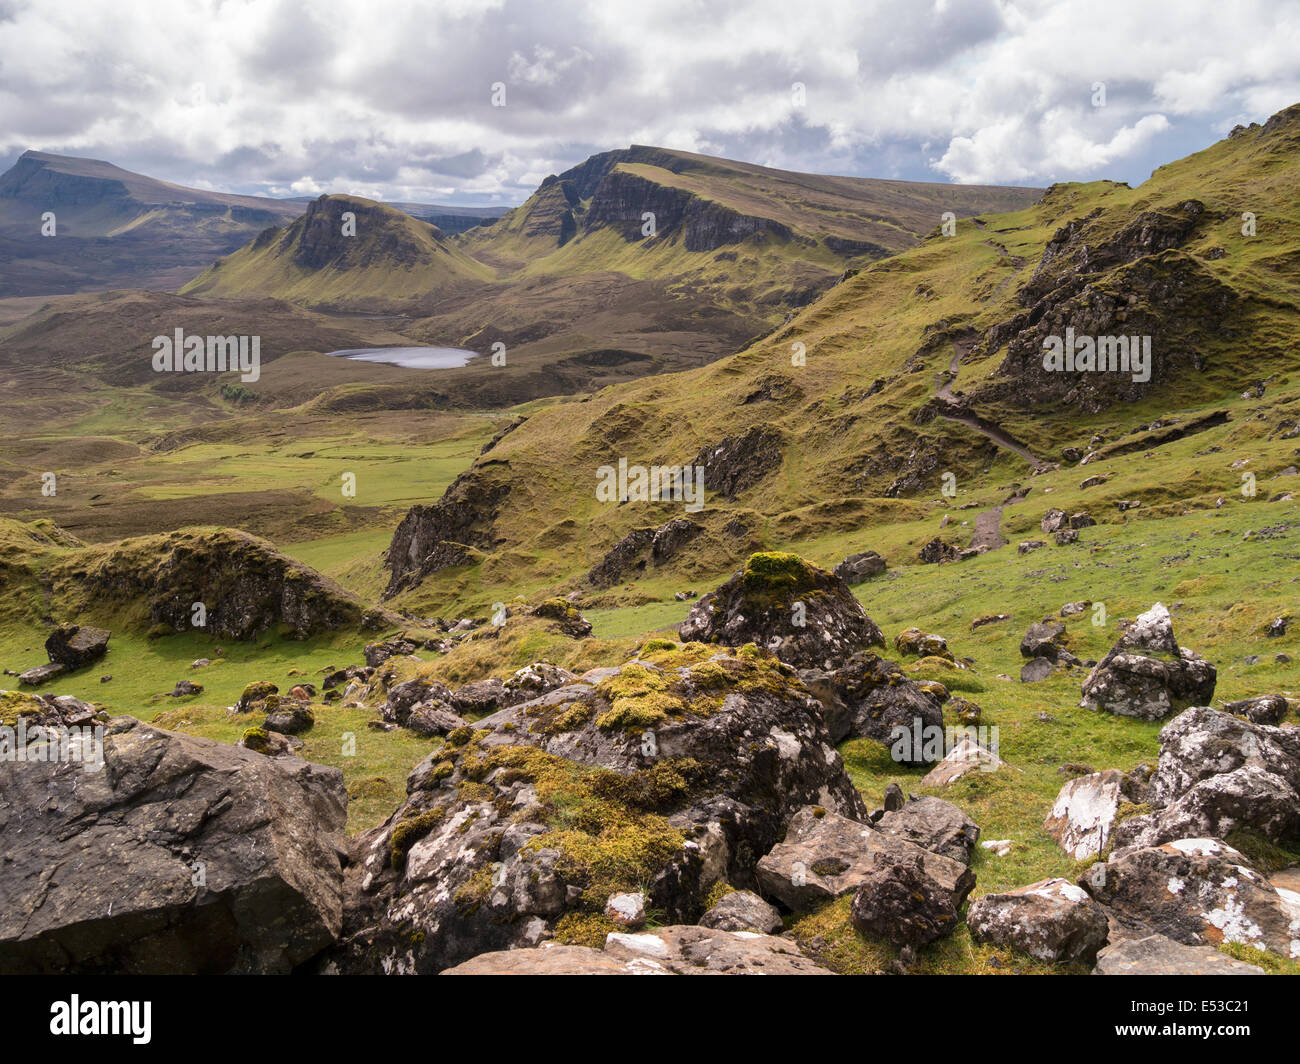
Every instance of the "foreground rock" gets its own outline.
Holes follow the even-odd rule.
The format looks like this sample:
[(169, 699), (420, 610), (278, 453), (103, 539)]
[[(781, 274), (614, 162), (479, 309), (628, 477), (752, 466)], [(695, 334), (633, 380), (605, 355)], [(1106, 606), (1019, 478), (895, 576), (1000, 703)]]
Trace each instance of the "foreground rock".
[(833, 973), (804, 956), (790, 940), (749, 932), (730, 932), (693, 926), (671, 926), (639, 934), (610, 933), (603, 951), (583, 946), (545, 944), (541, 948), (503, 951), (481, 955), (444, 971), (443, 975), (829, 975)]
[(637, 891), (645, 895), (645, 908), (676, 924), (700, 919), (711, 888), (722, 879), (741, 887), (754, 883), (754, 862), (780, 840), (795, 809), (811, 804), (858, 819), (867, 813), (826, 733), (820, 705), (802, 690), (788, 667), (752, 647), (733, 657), (715, 647), (655, 646), (643, 660), (595, 672), (531, 701), (508, 707), (458, 732), (416, 767), (407, 782), (408, 800), (385, 825), (360, 837), (348, 875), (349, 897), (343, 943), (330, 956), (328, 971), (436, 972), (492, 950), (533, 946), (604, 914), (612, 895)]
[(1288, 843), (1300, 839), (1300, 729), (1261, 725), (1209, 708), (1199, 707), (1183, 712), (1160, 732), (1161, 753), (1145, 796), (1153, 811), (1126, 820), (1115, 829), (1113, 843), (1116, 847), (1151, 846), (1181, 838), (1209, 837), (1220, 838), (1237, 829), (1249, 827), (1275, 842)]
[(1151, 609), (1139, 616), (1083, 682), (1081, 706), (1145, 720), (1156, 720), (1193, 705), (1208, 705), (1213, 696), (1217, 675), (1213, 665), (1177, 644), (1167, 608), (1157, 602)]
[(1230, 957), (1219, 950), (1209, 946), (1196, 947), (1184, 945), (1162, 935), (1149, 935), (1138, 939), (1129, 939), (1107, 947), (1098, 954), (1094, 975), (1265, 975), (1264, 969)]
[(1300, 898), (1277, 891), (1239, 852), (1216, 839), (1181, 839), (1156, 847), (1129, 849), (1089, 868), (1080, 884), (1128, 930), (1143, 933), (1157, 932), (1185, 945), (1245, 944), (1292, 959), (1300, 957)]
[(751, 555), (744, 568), (716, 590), (700, 598), (679, 630), (683, 641), (718, 642), (732, 647), (755, 642), (793, 667), (833, 669), (860, 650), (885, 644), (883, 633), (867, 615), (844, 580), (796, 556), (774, 552)]
[(785, 839), (758, 862), (757, 874), (761, 892), (794, 911), (806, 911), (860, 887), (874, 870), (915, 859), (919, 870), (950, 898), (954, 909), (959, 907), (975, 885), (975, 875), (962, 863), (926, 850), (860, 822), (814, 808), (801, 809), (791, 822)]
[(339, 855), (347, 800), (340, 771), (291, 758), (275, 760), (222, 743), (164, 731), (123, 716), (107, 725), (101, 772), (74, 762), (0, 762), (0, 835), (24, 840), (22, 846), (7, 846), (0, 869), (0, 971), (12, 973), (158, 973), (287, 972), (331, 944), (340, 930), (342, 875)]
[(1108, 921), (1105, 912), (1085, 891), (1063, 879), (1055, 877), (999, 894), (985, 895), (970, 905), (967, 922), (974, 940), (1017, 948), (1040, 960), (1052, 962), (1092, 962), (1108, 939)]

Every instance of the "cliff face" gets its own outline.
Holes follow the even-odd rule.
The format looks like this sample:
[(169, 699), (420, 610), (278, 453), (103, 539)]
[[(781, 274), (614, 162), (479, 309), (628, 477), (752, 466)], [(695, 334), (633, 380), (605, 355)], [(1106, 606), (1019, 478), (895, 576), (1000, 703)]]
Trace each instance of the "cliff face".
[(765, 234), (780, 239), (789, 239), (793, 234), (788, 227), (768, 218), (749, 216), (676, 187), (660, 184), (624, 170), (615, 169), (608, 173), (597, 186), (584, 220), (584, 232), (605, 228), (615, 229), (627, 240), (642, 239), (643, 214), (653, 212), (657, 237), (669, 238), (681, 233), (686, 250), (696, 252), (710, 251), (722, 246), (739, 242), (756, 234)]
[[(313, 270), (324, 268), (349, 269), (372, 265), (409, 266), (429, 259), (428, 237), (441, 240), (441, 233), (433, 226), (368, 201), (339, 196), (322, 196), (309, 205), (305, 214), (285, 229), (280, 241), (280, 250), (289, 255), (294, 265)], [(344, 213), (355, 215), (355, 236), (344, 235)]]

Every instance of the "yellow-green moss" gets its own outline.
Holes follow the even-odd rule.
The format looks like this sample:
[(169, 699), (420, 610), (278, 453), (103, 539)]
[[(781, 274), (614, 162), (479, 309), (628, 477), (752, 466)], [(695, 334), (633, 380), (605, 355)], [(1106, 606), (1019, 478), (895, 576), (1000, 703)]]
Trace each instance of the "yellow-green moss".
[(394, 827), (390, 835), (389, 853), (391, 866), (399, 871), (404, 867), (406, 856), (412, 846), (427, 835), (444, 817), (445, 813), (444, 809), (440, 807), (400, 820)]

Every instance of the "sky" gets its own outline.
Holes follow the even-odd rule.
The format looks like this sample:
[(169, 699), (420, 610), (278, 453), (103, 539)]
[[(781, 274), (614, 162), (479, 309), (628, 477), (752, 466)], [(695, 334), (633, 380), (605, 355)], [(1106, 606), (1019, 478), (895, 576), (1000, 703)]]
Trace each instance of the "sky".
[(681, 149), (800, 171), (941, 182), (1030, 185), (1105, 178), (1140, 184), (1155, 167), (1206, 146), (1240, 123), (1258, 122), (1300, 99), (1300, 1), (1277, 0), (478, 0), (0, 0), (0, 166), (7, 168), (26, 148), (92, 157), (180, 184), (221, 191), (280, 196), (346, 192), (382, 199), (487, 206), (521, 203), (545, 177), (601, 151), (637, 143)]

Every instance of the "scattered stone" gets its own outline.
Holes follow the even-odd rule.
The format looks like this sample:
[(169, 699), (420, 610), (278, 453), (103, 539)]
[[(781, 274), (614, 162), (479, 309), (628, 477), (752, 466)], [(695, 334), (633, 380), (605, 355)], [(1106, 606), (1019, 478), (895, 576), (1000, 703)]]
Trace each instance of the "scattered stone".
[(972, 902), (966, 921), (975, 940), (1016, 948), (1040, 960), (1052, 962), (1093, 962), (1098, 952), (1107, 942), (1109, 925), (1105, 911), (1085, 891), (1061, 878), (1052, 878), (999, 894), (985, 895)]
[(926, 788), (946, 786), (974, 771), (998, 771), (1005, 763), (995, 753), (984, 748), (968, 736), (963, 736), (943, 760), (920, 781), (919, 786)]
[(1072, 544), (1079, 541), (1079, 535), (1076, 530), (1068, 529), (1056, 533), (1054, 537), (1054, 541), (1057, 546), (1062, 546)]
[(1082, 600), (1074, 602), (1067, 603), (1061, 607), (1060, 612), (1061, 617), (1077, 615), (1082, 613), (1089, 609), (1092, 605), (1091, 600)]
[(19, 683), (31, 686), (40, 686), (69, 671), (66, 665), (59, 663), (53, 662), (29, 669), (19, 674)]
[(1020, 679), (1021, 683), (1030, 683), (1039, 682), (1049, 677), (1055, 670), (1055, 665), (1049, 658), (1032, 658), (1021, 668)]
[(983, 615), (973, 620), (970, 627), (972, 631), (989, 624), (996, 623), (1012, 619), (1011, 614), (991, 614), (989, 615)]
[(1024, 555), (1046, 546), (1046, 542), (1042, 540), (1028, 540), (1019, 542), (1017, 550), (1019, 555)]
[(834, 574), (850, 585), (855, 585), (887, 571), (884, 557), (873, 551), (849, 555), (833, 569)]
[(1053, 508), (1048, 510), (1041, 520), (1040, 524), (1041, 530), (1044, 534), (1051, 534), (1059, 531), (1067, 527), (1067, 516), (1064, 510)]
[(281, 704), (276, 710), (268, 715), (263, 725), (266, 731), (289, 735), (297, 735), (312, 728), (315, 723), (314, 713), (308, 705)]
[(202, 693), (203, 689), (203, 685), (187, 680), (182, 680), (177, 682), (174, 688), (170, 693), (171, 697), (183, 697), (196, 695)]
[(851, 901), (850, 913), (853, 924), (863, 934), (888, 941), (898, 946), (915, 949), (950, 933), (957, 926), (957, 909), (952, 892), (939, 884), (924, 868), (918, 853), (887, 855), (866, 872)]
[(1086, 512), (1080, 512), (1070, 516), (1070, 527), (1076, 530), (1094, 526), (1098, 523)]
[(782, 920), (778, 910), (752, 891), (735, 891), (728, 894), (704, 914), (699, 921), (701, 926), (726, 931), (749, 931), (764, 934), (771, 934), (781, 931)]
[(939, 537), (935, 537), (923, 546), (918, 555), (920, 561), (927, 564), (941, 564), (960, 560), (962, 556), (961, 548), (946, 542)]
[(1278, 638), (1286, 635), (1288, 628), (1288, 618), (1282, 617), (1277, 617), (1266, 627), (1265, 632), (1266, 637), (1273, 638)]
[(619, 927), (628, 930), (636, 930), (644, 925), (646, 918), (646, 899), (643, 893), (636, 892), (632, 893), (615, 893), (608, 898), (605, 908), (605, 916)]
[(930, 656), (942, 658), (949, 661), (953, 661), (953, 656), (949, 649), (946, 641), (943, 637), (924, 632), (919, 628), (911, 627), (898, 634), (894, 642), (895, 648), (902, 654), (924, 657)]
[(958, 806), (935, 797), (923, 797), (890, 811), (886, 802), (886, 813), (874, 824), (879, 831), (969, 866), (973, 850), (979, 839), (980, 829)]
[(1288, 705), (1286, 698), (1279, 694), (1269, 694), (1228, 703), (1223, 706), (1224, 712), (1243, 717), (1253, 723), (1272, 725), (1279, 724), (1286, 716)]
[(252, 712), (270, 696), (278, 694), (279, 690), (277, 685), (269, 681), (256, 681), (246, 686), (234, 708), (237, 713)]
[(1011, 840), (986, 840), (979, 844), (981, 848), (988, 850), (1000, 857), (1004, 857), (1010, 854), (1013, 845)]

